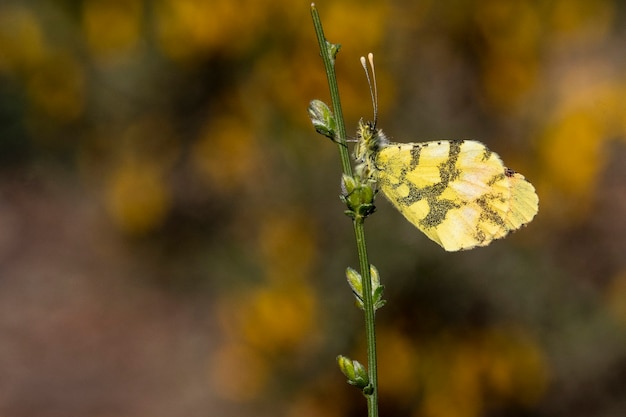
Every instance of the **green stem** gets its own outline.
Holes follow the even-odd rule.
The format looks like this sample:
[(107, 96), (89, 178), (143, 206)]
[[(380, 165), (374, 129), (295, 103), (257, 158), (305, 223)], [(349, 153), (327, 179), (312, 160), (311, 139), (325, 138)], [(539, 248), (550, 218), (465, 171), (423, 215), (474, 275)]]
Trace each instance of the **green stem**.
[(378, 393), (377, 370), (376, 336), (375, 331), (375, 313), (372, 296), (372, 289), (370, 267), (365, 239), (364, 226), (364, 217), (357, 216), (353, 223), (360, 265), (363, 293), (363, 299), (365, 319), (368, 363), (368, 372), (370, 383), (370, 393), (366, 396), (368, 404), (368, 417), (378, 417)]
[(346, 130), (342, 110), (334, 65), (334, 58), (330, 55), (327, 41), (324, 34), (319, 14), (313, 2), (311, 8), (312, 18), (327, 76), (331, 97), (332, 105), (337, 127), (337, 135), (336, 140), (339, 150), (343, 173), (352, 177), (352, 171), (349, 154), (346, 141)]
[[(369, 385), (364, 391), (367, 399), (369, 417), (378, 417), (378, 392), (375, 323), (375, 314), (372, 295), (371, 277), (363, 224), (364, 218), (360, 216), (356, 216), (353, 222), (361, 273), (366, 331)], [(330, 55), (329, 44), (324, 35), (320, 17), (314, 4), (311, 4), (311, 12), (316, 33), (329, 84), (333, 110), (336, 121), (337, 131), (337, 140), (344, 175), (352, 176), (352, 171), (349, 154), (346, 143), (346, 132), (344, 123), (334, 65), (334, 57)]]

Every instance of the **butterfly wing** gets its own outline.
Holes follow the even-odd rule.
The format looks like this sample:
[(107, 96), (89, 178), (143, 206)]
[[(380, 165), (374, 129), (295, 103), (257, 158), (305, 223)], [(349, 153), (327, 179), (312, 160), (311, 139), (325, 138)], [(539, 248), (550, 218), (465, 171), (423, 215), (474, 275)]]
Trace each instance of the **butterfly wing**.
[(510, 185), (511, 197), (510, 209), (507, 216), (507, 221), (512, 231), (517, 229), (523, 225), (529, 223), (534, 217), (538, 211), (538, 197), (534, 188), (530, 182), (526, 181), (524, 176), (511, 170), (506, 170), (505, 175)]
[(506, 169), (498, 156), (478, 141), (439, 141), (410, 144), (388, 144), (377, 152), (374, 162), (379, 189), (403, 215), (431, 239), (449, 251), (454, 251), (487, 245), (493, 240), (501, 237), (529, 222), (537, 212), (538, 200), (531, 184), (524, 180), (523, 176)]

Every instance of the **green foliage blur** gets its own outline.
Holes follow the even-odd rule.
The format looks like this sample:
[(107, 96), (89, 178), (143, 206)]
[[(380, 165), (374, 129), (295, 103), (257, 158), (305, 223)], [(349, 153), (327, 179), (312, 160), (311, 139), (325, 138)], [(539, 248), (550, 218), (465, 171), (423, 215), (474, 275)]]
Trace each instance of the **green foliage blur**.
[[(335, 144), (315, 133), (307, 114), (309, 100), (329, 97), (310, 16), (310, 2), (234, 0), (2, 0), (0, 10), (0, 414), (10, 416), (248, 416), (329, 417), (365, 415), (365, 402), (335, 366), (338, 353), (364, 362), (363, 324), (343, 273), (357, 262), (351, 226), (340, 200), (340, 167)], [(336, 64), (346, 121), (352, 130), (360, 117), (371, 118), (370, 94), (357, 57), (373, 52), (376, 58), (380, 106), (379, 126), (396, 142), (467, 138), (483, 141), (536, 186), (540, 199), (539, 215), (527, 227), (486, 248), (449, 254), (419, 233), (380, 197), (366, 228), (371, 259), (380, 272), (387, 305), (377, 312), (381, 416), (433, 417), (626, 415), (626, 99), (626, 8), (619, 0), (521, 0), (371, 1), (337, 0), (316, 2), (329, 40), (343, 45)]]

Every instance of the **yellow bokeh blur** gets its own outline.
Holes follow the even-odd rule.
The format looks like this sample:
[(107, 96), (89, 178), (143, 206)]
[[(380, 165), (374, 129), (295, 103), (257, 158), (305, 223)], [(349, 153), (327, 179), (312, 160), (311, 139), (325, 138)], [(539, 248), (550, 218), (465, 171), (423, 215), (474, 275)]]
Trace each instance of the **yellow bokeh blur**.
[(494, 393), (497, 398), (527, 406), (531, 406), (540, 400), (546, 392), (550, 375), (546, 360), (537, 343), (531, 338), (520, 330), (507, 328), (495, 328), (485, 332), (480, 343), (484, 348), (481, 359), (485, 384), (488, 390)]
[(144, 13), (142, 2), (138, 0), (86, 0), (83, 5), (83, 23), (86, 39), (93, 54), (100, 58), (106, 58), (125, 53), (130, 53), (140, 38)]
[(303, 284), (298, 286), (288, 286), (284, 288), (277, 288), (269, 287), (255, 292), (243, 306), (239, 325), (245, 340), (253, 346), (269, 352), (279, 352), (297, 347), (305, 341), (314, 329), (315, 321), (316, 300), (309, 286)]
[(497, 0), (491, 0), (477, 2), (474, 12), (474, 18), (489, 49), (502, 53), (507, 53), (517, 55), (524, 55), (535, 51), (541, 35), (541, 26), (540, 17), (535, 2), (529, 1), (502, 2)]
[[(272, 214), (259, 222), (259, 261), (263, 268), (265, 283), (256, 288), (233, 294), (219, 303), (216, 309), (216, 316), (224, 336), (224, 350), (233, 344), (240, 346), (239, 352), (256, 352), (254, 357), (255, 365), (248, 371), (256, 373), (250, 376), (251, 381), (266, 380), (272, 361), (288, 360), (301, 351), (306, 351), (313, 346), (313, 341), (319, 338), (319, 323), (318, 300), (314, 289), (309, 282), (314, 254), (314, 237), (305, 217), (296, 212), (284, 214)], [(229, 371), (235, 374), (224, 377), (229, 381), (219, 391), (225, 390), (223, 395), (237, 401), (246, 401), (259, 396), (268, 388), (255, 385), (251, 388), (248, 382), (241, 381), (242, 377), (236, 366)], [(247, 356), (238, 360), (244, 363), (251, 359)], [(220, 357), (214, 357), (212, 361), (222, 361)], [(217, 373), (210, 378), (220, 378)]]
[(261, 164), (262, 158), (254, 129), (246, 118), (234, 114), (220, 117), (216, 120), (211, 120), (205, 127), (200, 137), (194, 146), (192, 158), (193, 165), (202, 179), (206, 181), (210, 188), (219, 193), (231, 193), (235, 192), (243, 187), (252, 186), (254, 172)]
[(549, 374), (544, 355), (535, 342), (528, 336), (518, 330), (505, 327), (494, 327), (475, 332), (468, 337), (464, 332), (447, 334), (438, 339), (419, 346), (417, 355), (424, 394), (423, 403), (416, 410), (416, 416), (441, 417), (479, 417), (491, 406), (501, 403), (513, 403), (528, 407), (538, 402), (546, 392), (549, 380)]
[(552, 207), (561, 219), (578, 218), (588, 212), (590, 199), (600, 171), (604, 161), (602, 150), (606, 139), (605, 125), (601, 123), (589, 112), (579, 110), (567, 114), (546, 130), (546, 135), (541, 144), (541, 154), (543, 165), (546, 171), (543, 177), (546, 185), (539, 184), (540, 189), (545, 197), (544, 203), (548, 208)]
[(476, 417), (482, 410), (483, 406), (480, 381), (481, 366), (470, 340), (465, 342), (450, 334), (437, 341), (425, 349), (420, 361), (422, 374), (421, 379), (424, 385), (424, 398), (420, 408), (423, 415), (429, 417)]
[(501, 111), (516, 107), (524, 97), (535, 86), (537, 70), (537, 60), (535, 56), (527, 57), (510, 57), (503, 54), (493, 53), (485, 58), (483, 76), (483, 80), (486, 96), (490, 99), (491, 105)]
[(596, 41), (601, 39), (608, 35), (615, 15), (614, 3), (608, 0), (602, 0), (590, 2), (583, 0), (557, 0), (552, 7), (551, 25), (554, 29), (555, 34), (565, 36), (576, 37), (578, 42), (585, 38), (588, 41)]
[(129, 161), (119, 165), (111, 174), (106, 184), (107, 192), (107, 206), (110, 214), (121, 230), (132, 235), (139, 235), (151, 231), (162, 224), (167, 214), (170, 203), (170, 194), (163, 175), (159, 167), (147, 162)]
[(216, 315), (225, 337), (218, 351), (211, 356), (211, 363), (210, 378), (216, 386), (222, 384), (218, 389), (219, 394), (233, 401), (248, 401), (259, 397), (270, 387), (267, 383), (272, 364), (279, 360), (288, 361), (300, 350), (310, 346), (311, 341), (316, 338), (316, 298), (310, 286), (303, 284), (278, 287), (274, 285), (237, 295), (223, 301), (217, 306)]
[(45, 55), (45, 43), (40, 22), (31, 10), (23, 6), (13, 5), (0, 5), (0, 56), (0, 73), (5, 72), (11, 74), (17, 75), (22, 71), (28, 71), (38, 65)]
[(263, 262), (268, 280), (275, 282), (300, 282), (309, 278), (316, 258), (315, 236), (312, 227), (305, 214), (291, 206), (288, 213), (270, 213), (259, 220), (259, 254)]
[(482, 65), (483, 69), (483, 81), (486, 94), (495, 109), (505, 109), (514, 108), (527, 93), (535, 86), (538, 70), (540, 51), (538, 47), (541, 34), (541, 30), (538, 13), (535, 6), (529, 1), (504, 2), (498, 1), (486, 1), (477, 3), (474, 17), (486, 44), (481, 53), (484, 54)]
[(193, 58), (198, 54), (202, 55), (211, 53), (236, 54), (249, 47), (261, 27), (267, 27), (268, 22), (268, 6), (262, 2), (251, 0), (238, 0), (234, 1), (224, 0), (160, 0), (155, 3), (155, 12), (158, 42), (161, 48), (172, 59), (183, 62)]
[(32, 70), (28, 82), (28, 94), (33, 103), (36, 110), (58, 122), (65, 123), (73, 121), (82, 115), (84, 109), (86, 81), (83, 67), (69, 51), (54, 51), (45, 57), (37, 68)]
[(601, 161), (601, 148), (605, 135), (601, 125), (593, 116), (586, 112), (578, 111), (567, 115), (548, 131), (548, 135), (544, 144), (546, 151), (545, 158), (550, 162), (545, 165), (550, 168), (549, 176), (555, 184), (561, 188), (565, 194), (584, 195), (590, 192), (598, 172), (598, 168)]
[[(346, 47), (353, 47), (352, 42), (372, 48), (378, 45), (383, 41), (386, 29), (385, 24), (390, 12), (390, 5), (384, 2), (349, 0), (351, 1), (333, 2), (323, 6), (321, 13), (326, 29), (326, 35), (329, 41), (339, 43)], [(360, 53), (364, 56), (367, 51), (364, 51)]]
[(382, 396), (393, 398), (397, 402), (404, 403), (408, 401), (412, 401), (418, 393), (419, 387), (417, 374), (418, 362), (422, 359), (417, 351), (418, 348), (414, 341), (399, 332), (383, 328), (378, 333), (378, 344), (379, 356), (378, 361), (380, 370), (379, 375), (379, 380), (380, 392)]

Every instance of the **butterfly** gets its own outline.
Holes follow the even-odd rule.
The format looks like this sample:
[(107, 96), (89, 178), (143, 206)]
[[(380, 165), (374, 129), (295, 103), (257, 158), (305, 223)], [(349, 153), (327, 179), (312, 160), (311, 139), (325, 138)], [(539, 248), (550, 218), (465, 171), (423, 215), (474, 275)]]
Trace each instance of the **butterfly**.
[(457, 251), (487, 245), (530, 222), (538, 212), (538, 197), (532, 184), (521, 174), (507, 168), (497, 154), (478, 141), (470, 140), (444, 140), (416, 143), (391, 143), (382, 131), (376, 127), (377, 111), (377, 98), (373, 57), (370, 53), (368, 57), (372, 69), (373, 89), (363, 56), (361, 60), (367, 76), (374, 105), (374, 122), (359, 122), (354, 156), (358, 163), (357, 174), (371, 182), (400, 212), (411, 223), (447, 251)]

